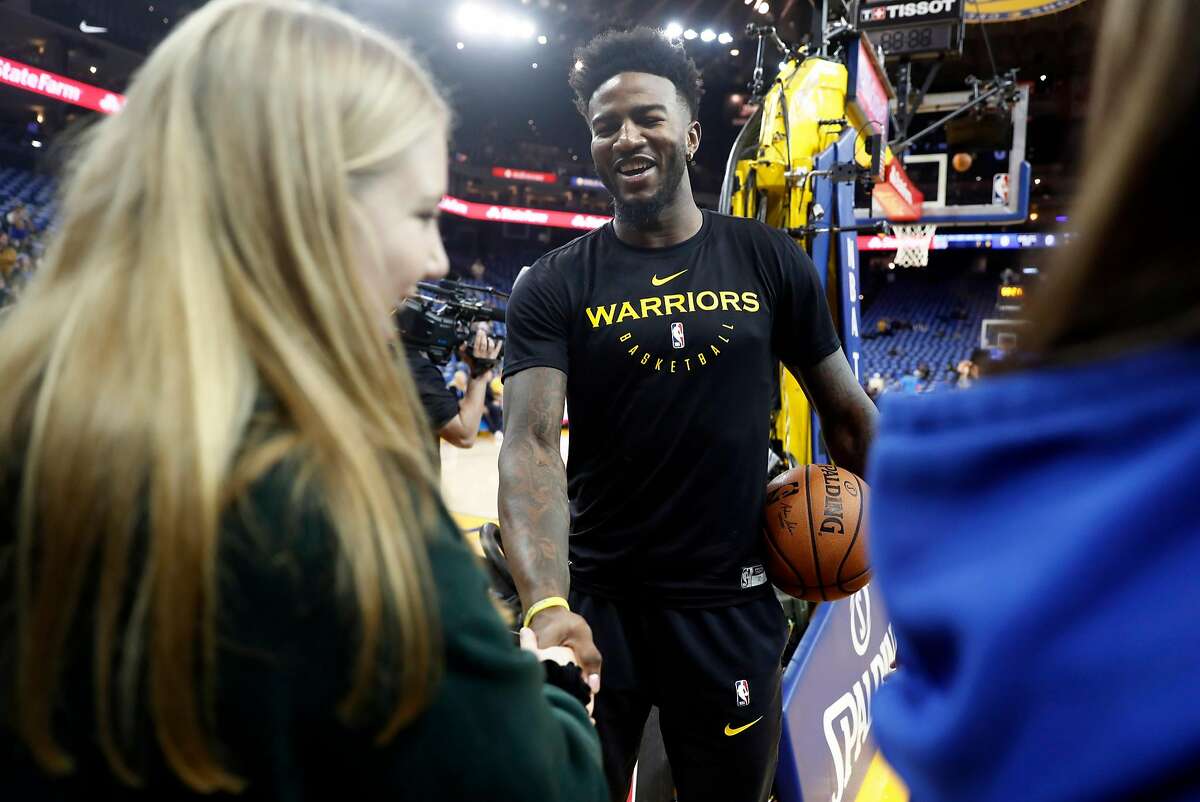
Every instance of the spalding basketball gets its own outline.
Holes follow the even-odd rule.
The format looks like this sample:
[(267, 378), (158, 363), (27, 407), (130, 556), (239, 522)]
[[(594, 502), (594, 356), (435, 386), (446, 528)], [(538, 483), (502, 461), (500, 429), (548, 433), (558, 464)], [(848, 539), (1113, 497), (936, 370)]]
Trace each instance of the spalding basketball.
[(955, 153), (952, 159), (952, 166), (956, 171), (961, 173), (969, 170), (973, 163), (973, 158), (972, 154), (965, 152)]
[(831, 465), (808, 465), (789, 470), (768, 484), (764, 529), (768, 576), (777, 587), (796, 598), (812, 601), (828, 601), (847, 597), (866, 585), (871, 576), (867, 552), (867, 529), (866, 514), (868, 487), (862, 479), (850, 472)]

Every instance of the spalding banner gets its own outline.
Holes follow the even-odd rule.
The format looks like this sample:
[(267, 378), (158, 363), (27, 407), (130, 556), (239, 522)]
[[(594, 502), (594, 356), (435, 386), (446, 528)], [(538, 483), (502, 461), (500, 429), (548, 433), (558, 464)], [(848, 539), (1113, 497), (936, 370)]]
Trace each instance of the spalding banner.
[(780, 802), (854, 802), (877, 748), (870, 737), (872, 700), (896, 664), (896, 640), (881, 602), (868, 586), (849, 598), (819, 606), (783, 679), (784, 727), (775, 787)]
[(967, 0), (965, 10), (965, 21), (972, 23), (993, 23), (1018, 21), (1059, 12), (1081, 4), (1085, 0)]

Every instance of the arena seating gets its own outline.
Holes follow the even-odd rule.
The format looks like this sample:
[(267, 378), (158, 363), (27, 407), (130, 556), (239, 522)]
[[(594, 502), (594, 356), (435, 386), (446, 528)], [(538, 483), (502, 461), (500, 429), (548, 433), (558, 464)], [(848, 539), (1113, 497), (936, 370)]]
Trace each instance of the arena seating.
[(31, 219), (36, 230), (42, 230), (52, 221), (55, 211), (55, 194), (58, 186), (53, 178), (17, 168), (0, 168), (0, 216), (6, 214), (18, 203), (24, 203), (28, 207)]
[[(960, 360), (968, 358), (978, 345), (982, 320), (994, 314), (998, 278), (990, 275), (959, 276), (949, 282), (916, 272), (898, 272), (863, 313), (862, 334), (863, 363), (861, 373), (864, 379), (878, 372), (891, 381), (925, 364), (932, 370), (932, 378), (941, 381)], [(878, 336), (879, 321), (888, 321), (890, 333)]]

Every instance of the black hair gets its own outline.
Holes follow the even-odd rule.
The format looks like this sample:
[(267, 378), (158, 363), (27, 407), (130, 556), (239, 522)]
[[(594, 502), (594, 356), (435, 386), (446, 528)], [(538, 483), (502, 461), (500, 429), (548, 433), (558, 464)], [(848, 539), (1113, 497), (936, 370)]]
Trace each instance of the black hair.
[(637, 72), (657, 75), (668, 79), (675, 85), (678, 95), (686, 104), (693, 120), (698, 119), (700, 100), (703, 90), (702, 79), (693, 59), (687, 55), (681, 42), (669, 40), (661, 31), (645, 26), (641, 26), (628, 30), (610, 30), (595, 37), (587, 45), (575, 51), (575, 63), (582, 65), (570, 73), (569, 83), (576, 96), (575, 105), (581, 114), (587, 119), (589, 102), (599, 86), (617, 74), (624, 72)]

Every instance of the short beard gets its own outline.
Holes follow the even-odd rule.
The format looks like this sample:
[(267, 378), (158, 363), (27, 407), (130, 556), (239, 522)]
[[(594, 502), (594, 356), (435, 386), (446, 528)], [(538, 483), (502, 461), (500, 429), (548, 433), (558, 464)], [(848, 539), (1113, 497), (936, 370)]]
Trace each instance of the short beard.
[(663, 165), (664, 179), (658, 191), (648, 200), (625, 203), (621, 201), (613, 193), (614, 215), (618, 220), (636, 229), (643, 230), (654, 227), (663, 212), (676, 198), (686, 166), (685, 147), (681, 142), (672, 153), (667, 163)]

